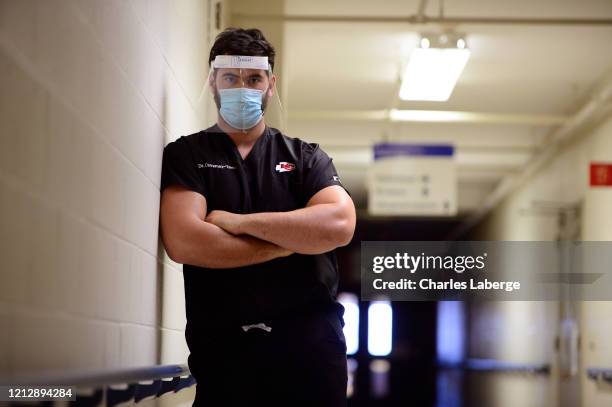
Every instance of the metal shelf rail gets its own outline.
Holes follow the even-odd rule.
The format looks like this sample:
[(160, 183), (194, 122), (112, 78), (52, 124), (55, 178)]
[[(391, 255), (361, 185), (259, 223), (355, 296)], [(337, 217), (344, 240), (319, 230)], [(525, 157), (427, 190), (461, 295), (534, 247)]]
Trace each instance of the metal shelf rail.
[(612, 368), (587, 368), (586, 371), (588, 378), (597, 382), (602, 381), (612, 385)]
[(442, 363), (438, 365), (443, 368), (462, 369), (467, 371), (484, 372), (513, 373), (542, 374), (550, 374), (550, 365), (546, 364), (539, 364), (519, 363), (503, 361), (492, 359), (487, 359), (471, 358), (460, 363), (452, 364)]

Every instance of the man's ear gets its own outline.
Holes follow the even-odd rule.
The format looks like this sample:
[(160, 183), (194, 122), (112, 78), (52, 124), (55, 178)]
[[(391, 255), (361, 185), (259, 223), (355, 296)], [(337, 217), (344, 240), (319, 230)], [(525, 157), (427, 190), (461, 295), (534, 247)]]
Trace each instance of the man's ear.
[(274, 95), (276, 79), (276, 75), (272, 74), (271, 78), (270, 76), (270, 81), (268, 91), (267, 90), (269, 98), (270, 97)]

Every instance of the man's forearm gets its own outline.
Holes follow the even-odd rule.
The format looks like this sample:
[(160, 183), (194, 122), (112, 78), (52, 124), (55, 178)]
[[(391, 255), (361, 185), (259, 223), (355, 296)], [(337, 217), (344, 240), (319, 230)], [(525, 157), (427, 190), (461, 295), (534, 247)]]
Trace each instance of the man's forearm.
[(320, 204), (288, 212), (267, 212), (242, 215), (240, 222), (240, 233), (244, 233), (275, 244), (296, 253), (309, 254), (318, 254), (326, 252), (349, 243), (354, 230), (354, 223), (346, 217), (343, 210), (335, 204)]
[(190, 229), (183, 239), (184, 245), (181, 251), (180, 263), (209, 268), (229, 268), (240, 267), (260, 263), (291, 254), (289, 250), (272, 243), (250, 236), (235, 236), (212, 224), (202, 221), (198, 226)]

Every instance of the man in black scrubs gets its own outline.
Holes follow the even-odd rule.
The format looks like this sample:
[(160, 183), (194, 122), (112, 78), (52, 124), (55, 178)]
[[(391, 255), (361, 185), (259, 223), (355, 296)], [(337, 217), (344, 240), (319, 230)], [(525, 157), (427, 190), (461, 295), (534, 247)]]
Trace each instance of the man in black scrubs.
[(344, 406), (346, 402), (346, 344), (342, 330), (344, 309), (336, 300), (338, 278), (335, 248), (350, 243), (355, 227), (355, 210), (351, 198), (342, 186), (331, 159), (317, 145), (286, 136), (276, 129), (266, 126), (263, 115), (267, 102), (274, 92), (274, 49), (259, 30), (227, 29), (218, 36), (210, 52), (211, 75), (208, 80), (219, 112), (217, 124), (200, 132), (179, 138), (165, 147), (162, 166), (161, 231), (165, 248), (170, 258), (183, 265), (187, 317), (186, 338), (190, 350), (189, 367), (197, 382), (195, 406), (272, 405), (301, 406)]

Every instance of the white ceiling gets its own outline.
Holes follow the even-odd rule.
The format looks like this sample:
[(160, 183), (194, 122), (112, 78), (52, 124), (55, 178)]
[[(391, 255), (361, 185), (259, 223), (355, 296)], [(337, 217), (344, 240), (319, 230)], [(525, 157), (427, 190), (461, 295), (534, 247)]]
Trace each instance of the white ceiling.
[[(453, 25), (456, 30), (465, 33), (472, 55), (449, 101), (445, 102), (400, 102), (397, 97), (401, 70), (418, 40), (420, 32), (439, 31), (441, 27), (435, 24), (418, 25), (394, 22), (317, 22), (316, 16), (331, 17), (408, 17), (417, 13), (419, 0), (366, 1), (362, 0), (322, 1), (276, 0), (267, 8), (265, 3), (242, 0), (230, 3), (235, 20), (259, 26), (265, 31), (267, 25), (284, 21), (282, 52), (285, 66), (280, 70), (284, 106), (289, 116), (286, 126), (289, 135), (320, 143), (331, 156), (354, 197), (363, 203), (365, 195), (365, 172), (371, 156), (371, 145), (381, 140), (430, 142), (441, 141), (454, 143), (458, 150), (460, 212), (472, 212), (505, 176), (521, 171), (542, 146), (543, 139), (556, 128), (547, 125), (488, 123), (392, 123), (385, 120), (333, 119), (318, 117), (316, 112), (363, 111), (397, 108), (515, 114), (570, 116), (580, 108), (599, 81), (612, 70), (612, 25), (563, 25), (465, 24)], [(445, 0), (444, 15), (450, 17), (612, 19), (612, 0), (519, 0)], [(438, 16), (439, 1), (428, 1), (425, 14), (430, 17)], [(312, 17), (303, 22), (290, 18), (271, 20), (244, 16), (255, 14), (259, 16)], [(298, 118), (300, 113), (314, 111), (312, 118)]]

